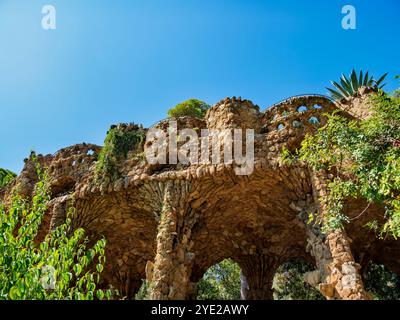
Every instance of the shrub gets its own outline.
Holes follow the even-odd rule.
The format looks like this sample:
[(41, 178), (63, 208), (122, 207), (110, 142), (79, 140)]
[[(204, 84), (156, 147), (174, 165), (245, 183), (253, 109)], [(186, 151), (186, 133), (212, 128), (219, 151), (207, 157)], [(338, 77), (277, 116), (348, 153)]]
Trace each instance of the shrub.
[(145, 132), (142, 126), (138, 126), (133, 124), (120, 124), (116, 126), (112, 126), (108, 132), (102, 149), (99, 155), (95, 170), (95, 180), (100, 183), (104, 181), (111, 182), (117, 180), (120, 176), (119, 167), (127, 157), (129, 152), (134, 151), (138, 151), (143, 145), (145, 138)]
[(178, 104), (174, 107), (168, 110), (168, 116), (170, 117), (177, 118), (185, 116), (189, 116), (194, 117), (203, 118), (210, 107), (210, 106), (203, 101), (196, 99), (190, 99), (188, 100)]

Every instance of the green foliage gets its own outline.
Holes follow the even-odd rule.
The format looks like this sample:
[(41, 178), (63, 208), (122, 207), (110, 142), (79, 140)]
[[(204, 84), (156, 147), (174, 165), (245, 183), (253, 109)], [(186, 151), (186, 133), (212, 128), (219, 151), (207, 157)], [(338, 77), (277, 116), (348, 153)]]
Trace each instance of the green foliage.
[(133, 124), (120, 124), (116, 126), (112, 126), (108, 132), (102, 149), (99, 155), (95, 170), (95, 178), (97, 182), (112, 182), (118, 179), (120, 175), (119, 167), (127, 157), (129, 152), (139, 152), (143, 146), (145, 138), (145, 132), (142, 126), (138, 126)]
[(5, 186), (10, 182), (16, 177), (16, 174), (8, 170), (0, 168), (0, 188), (4, 187)]
[(348, 78), (343, 73), (340, 80), (340, 84), (334, 81), (331, 82), (335, 89), (326, 88), (331, 94), (334, 99), (339, 100), (346, 98), (353, 97), (357, 95), (360, 88), (368, 88), (377, 91), (385, 86), (385, 84), (382, 85), (383, 80), (387, 77), (387, 73), (377, 80), (374, 79), (374, 77), (369, 76), (369, 71), (364, 75), (361, 69), (359, 75), (357, 75), (354, 69)]
[(198, 284), (197, 291), (197, 300), (240, 300), (240, 295), (241, 284), (240, 279), (240, 268), (238, 264), (231, 260), (227, 259), (215, 265), (208, 270)]
[[(335, 113), (328, 116), (327, 125), (319, 129), (316, 135), (307, 135), (295, 157), (318, 170), (324, 168), (335, 175), (328, 187), (329, 194), (326, 200), (328, 207), (328, 213), (323, 218), (325, 228), (337, 229), (343, 227), (343, 223), (349, 221), (348, 217), (342, 213), (345, 199), (353, 198), (364, 199), (369, 203), (380, 203), (386, 208), (384, 225), (379, 225), (378, 221), (370, 221), (369, 226), (375, 229), (382, 237), (388, 234), (398, 238), (400, 234), (400, 99), (381, 92), (370, 98), (374, 108), (372, 116), (366, 120), (360, 121), (351, 121)], [(291, 158), (285, 153), (284, 158)], [(360, 210), (360, 216), (365, 211)]]
[(278, 269), (273, 280), (274, 300), (325, 300), (322, 294), (315, 288), (304, 282), (303, 277), (306, 272), (313, 271), (314, 269), (311, 265), (299, 260), (294, 260), (281, 265)]
[(400, 280), (398, 275), (394, 273), (389, 271), (382, 265), (370, 263), (367, 270), (364, 281), (366, 290), (373, 295), (375, 300), (400, 300)]
[(96, 288), (104, 267), (105, 259), (105, 239), (98, 240), (92, 247), (88, 247), (88, 240), (83, 229), (72, 229), (73, 209), (69, 212), (66, 222), (47, 235), (41, 243), (37, 243), (37, 238), (40, 226), (47, 209), (46, 204), (49, 199), (49, 194), (45, 176), (37, 164), (37, 172), (40, 179), (35, 187), (33, 199), (29, 202), (16, 194), (10, 204), (0, 204), (0, 300), (10, 299), (14, 300), (75, 299), (82, 300), (103, 299), (112, 296), (110, 291), (105, 292)]
[[(400, 89), (398, 89), (394, 91), (393, 96), (397, 98), (400, 98)], [(400, 75), (398, 75), (394, 77), (396, 78), (394, 79), (400, 79)]]
[(174, 107), (168, 110), (168, 116), (170, 117), (177, 118), (185, 116), (189, 116), (194, 117), (203, 118), (210, 107), (208, 104), (200, 100), (196, 99), (190, 99), (188, 100), (178, 104)]

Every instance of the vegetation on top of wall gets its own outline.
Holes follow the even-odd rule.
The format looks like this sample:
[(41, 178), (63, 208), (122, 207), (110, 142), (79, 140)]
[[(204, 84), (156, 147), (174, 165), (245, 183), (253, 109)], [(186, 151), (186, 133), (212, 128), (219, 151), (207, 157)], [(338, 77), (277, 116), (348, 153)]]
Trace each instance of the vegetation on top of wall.
[(128, 153), (133, 152), (140, 152), (143, 147), (145, 139), (145, 132), (142, 126), (140, 126), (133, 124), (119, 124), (111, 127), (107, 134), (103, 147), (99, 154), (98, 160), (96, 164), (95, 173), (95, 178), (97, 182), (112, 182), (116, 180), (120, 177), (120, 166), (123, 165), (123, 161), (127, 159)]
[(91, 248), (87, 246), (88, 239), (83, 229), (72, 229), (73, 208), (70, 210), (65, 223), (49, 233), (41, 243), (37, 243), (37, 238), (43, 218), (47, 210), (46, 204), (50, 198), (48, 186), (45, 175), (38, 164), (36, 166), (39, 182), (35, 185), (34, 198), (29, 202), (16, 193), (9, 204), (0, 204), (0, 300), (76, 300), (88, 300), (110, 298), (112, 293), (98, 289), (98, 285), (105, 262), (105, 239), (98, 240)]
[(317, 134), (306, 136), (300, 149), (293, 155), (285, 151), (282, 158), (287, 161), (299, 160), (308, 164), (316, 170), (325, 169), (334, 176), (328, 186), (328, 195), (326, 201), (328, 212), (325, 217), (320, 217), (325, 229), (332, 229), (343, 228), (343, 224), (350, 221), (349, 217), (343, 213), (344, 204), (345, 200), (350, 198), (367, 200), (368, 206), (360, 209), (360, 215), (352, 219), (359, 219), (372, 203), (380, 204), (386, 209), (383, 221), (373, 220), (367, 224), (381, 237), (388, 235), (398, 238), (400, 237), (400, 98), (381, 92), (370, 96), (370, 102), (374, 106), (372, 116), (367, 119), (360, 121), (350, 120), (340, 116), (336, 113), (328, 116), (327, 124), (318, 130)]
[(190, 99), (188, 100), (178, 104), (174, 107), (168, 110), (168, 116), (170, 117), (177, 118), (185, 116), (189, 116), (193, 117), (204, 118), (205, 115), (207, 111), (210, 107), (208, 104), (203, 101), (196, 99)]
[(5, 186), (13, 180), (16, 176), (16, 174), (8, 170), (0, 168), (0, 188), (4, 187)]
[(346, 77), (343, 73), (339, 83), (332, 81), (331, 82), (335, 89), (326, 88), (330, 93), (332, 97), (336, 100), (340, 100), (352, 97), (359, 95), (359, 91), (362, 87), (376, 92), (381, 89), (386, 85), (382, 83), (388, 73), (387, 73), (382, 76), (376, 81), (373, 76), (370, 76), (368, 70), (364, 75), (361, 69), (358, 76), (353, 68), (353, 70), (349, 77)]

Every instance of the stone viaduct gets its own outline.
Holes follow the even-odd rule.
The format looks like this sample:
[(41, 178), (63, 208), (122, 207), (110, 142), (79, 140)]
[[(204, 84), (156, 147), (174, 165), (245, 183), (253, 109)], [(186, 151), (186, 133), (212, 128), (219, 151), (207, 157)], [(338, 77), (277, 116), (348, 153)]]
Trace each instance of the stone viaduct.
[[(185, 117), (178, 119), (178, 128), (213, 129), (255, 129), (255, 171), (250, 176), (237, 176), (234, 171), (235, 163), (227, 165), (151, 165), (132, 156), (120, 163), (121, 178), (99, 186), (94, 179), (95, 164), (101, 147), (89, 144), (81, 144), (62, 149), (53, 155), (39, 156), (39, 161), (49, 169), (52, 199), (43, 224), (42, 233), (64, 221), (67, 207), (73, 197), (77, 213), (74, 225), (83, 227), (93, 238), (105, 236), (107, 240), (107, 262), (101, 286), (112, 285), (129, 298), (133, 298), (144, 278), (151, 281), (151, 299), (190, 299), (194, 297), (197, 283), (209, 267), (227, 258), (231, 258), (239, 264), (245, 279), (243, 291), (246, 299), (272, 299), (272, 280), (278, 266), (293, 258), (302, 258), (314, 264), (313, 282), (328, 299), (369, 299), (363, 285), (363, 271), (371, 260), (384, 264), (393, 271), (400, 273), (400, 252), (399, 241), (377, 239), (364, 225), (371, 217), (382, 216), (383, 209), (372, 205), (363, 216), (346, 226), (346, 230), (323, 234), (317, 225), (307, 224), (308, 213), (324, 213), (323, 197), (326, 193), (326, 184), (330, 177), (326, 172), (315, 172), (303, 164), (285, 165), (281, 160), (281, 151), (283, 147), (293, 150), (299, 146), (306, 133), (312, 133), (327, 120), (325, 114), (337, 109), (349, 117), (364, 117), (366, 111), (355, 102), (347, 108), (323, 96), (310, 95), (291, 98), (262, 111), (250, 101), (235, 97), (222, 100), (211, 108), (204, 119)], [(12, 187), (18, 185), (22, 193), (29, 196), (37, 179), (32, 162), (26, 159), (24, 168), (14, 183), (5, 190), (0, 190), (0, 199), (6, 197)], [(344, 211), (350, 218), (358, 216), (366, 205), (361, 201), (349, 199)], [(166, 120), (158, 123), (156, 127), (165, 128)]]

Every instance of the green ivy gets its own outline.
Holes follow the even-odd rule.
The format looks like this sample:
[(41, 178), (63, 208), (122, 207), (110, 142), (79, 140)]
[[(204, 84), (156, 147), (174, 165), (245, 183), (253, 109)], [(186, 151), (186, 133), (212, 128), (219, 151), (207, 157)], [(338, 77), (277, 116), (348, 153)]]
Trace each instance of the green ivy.
[(97, 182), (101, 183), (105, 181), (108, 182), (112, 182), (116, 180), (120, 177), (120, 167), (127, 158), (129, 152), (140, 152), (143, 146), (145, 138), (145, 132), (142, 126), (138, 126), (133, 124), (120, 124), (116, 126), (112, 126), (108, 132), (102, 149), (99, 155), (95, 170), (95, 178)]
[(83, 229), (73, 229), (72, 224), (74, 209), (70, 210), (64, 223), (48, 234), (41, 243), (37, 243), (37, 237), (44, 216), (47, 210), (47, 203), (50, 198), (46, 176), (37, 163), (37, 172), (39, 181), (35, 186), (33, 198), (29, 202), (17, 194), (13, 196), (11, 203), (7, 204), (0, 203), (0, 300), (61, 300), (68, 299), (87, 300), (111, 298), (112, 292), (98, 289), (98, 285), (105, 262), (105, 250), (106, 240), (102, 239), (96, 242), (89, 248), (88, 240)]
[[(344, 223), (351, 221), (343, 212), (344, 200), (351, 198), (364, 199), (370, 204), (374, 203), (381, 204), (385, 209), (385, 221), (381, 224), (377, 221), (370, 221), (368, 226), (376, 230), (379, 236), (391, 235), (396, 238), (400, 237), (400, 99), (381, 91), (379, 93), (371, 96), (370, 101), (373, 106), (372, 116), (363, 121), (350, 120), (336, 113), (330, 114), (326, 125), (318, 130), (317, 134), (306, 136), (300, 149), (294, 154), (284, 151), (282, 160), (291, 162), (299, 160), (306, 163), (316, 170), (325, 169), (334, 176), (328, 186), (329, 195), (326, 200), (328, 211), (323, 220), (325, 229), (332, 229), (343, 228)], [(366, 211), (361, 208), (360, 214)]]

